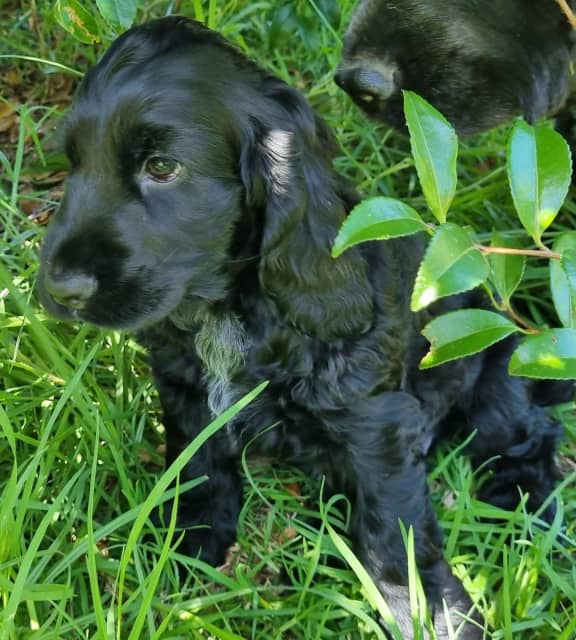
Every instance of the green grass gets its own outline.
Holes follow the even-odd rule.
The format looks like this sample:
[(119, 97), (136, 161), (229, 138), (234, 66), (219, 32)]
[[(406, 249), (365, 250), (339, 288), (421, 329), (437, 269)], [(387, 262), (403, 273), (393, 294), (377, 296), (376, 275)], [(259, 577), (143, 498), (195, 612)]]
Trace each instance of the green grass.
[[(347, 547), (343, 533), (349, 513), (344, 499), (324, 504), (320, 487), (291, 468), (245, 460), (246, 498), (238, 529), (238, 541), (224, 570), (216, 570), (194, 559), (179, 558), (190, 569), (183, 584), (175, 567), (177, 532), (157, 540), (142, 537), (152, 529), (145, 516), (169, 484), (170, 475), (162, 475), (162, 434), (158, 405), (143, 351), (129, 335), (55, 322), (40, 309), (33, 289), (42, 230), (21, 211), (26, 201), (51, 204), (58, 198), (32, 171), (39, 158), (52, 159), (50, 131), (59, 111), (41, 100), (42, 92), (30, 89), (28, 103), (21, 107), (18, 133), (0, 151), (0, 223), (2, 230), (0, 274), (0, 639), (146, 638), (355, 640), (385, 637), (375, 621), (385, 605)], [(565, 476), (557, 491), (560, 507), (556, 521), (549, 528), (520, 508), (514, 513), (499, 511), (474, 499), (475, 478), (465, 457), (452, 447), (439, 450), (431, 468), (432, 497), (445, 535), (446, 554), (488, 622), (494, 640), (573, 640), (576, 636), (576, 489), (574, 485), (576, 426), (572, 406), (557, 408), (567, 428), (560, 463)], [(314, 28), (309, 40), (280, 33), (272, 43), (269, 22), (277, 10), (277, 2), (226, 1), (185, 3), (190, 16), (195, 6), (216, 27), (274, 72), (301, 89), (335, 131), (343, 149), (335, 164), (366, 193), (400, 197), (423, 212), (423, 202), (405, 138), (366, 121), (331, 81), (351, 0), (346, 0), (341, 20), (329, 26), (310, 1), (293, 3)], [(461, 143), (459, 162), (460, 183), (451, 217), (484, 228), (517, 229), (503, 167), (505, 129)], [(2, 15), (1, 53), (38, 56), (82, 70), (96, 57), (91, 48), (77, 44), (53, 23), (44, 4), (40, 8), (40, 32), (30, 32), (31, 5)], [(520, 296), (536, 322), (552, 317), (543, 265), (533, 264)], [(0, 60), (32, 84), (46, 82), (54, 70), (48, 65), (13, 58)], [(576, 203), (571, 196), (550, 235), (576, 226)], [(146, 15), (161, 15), (169, 3), (149, 2)]]

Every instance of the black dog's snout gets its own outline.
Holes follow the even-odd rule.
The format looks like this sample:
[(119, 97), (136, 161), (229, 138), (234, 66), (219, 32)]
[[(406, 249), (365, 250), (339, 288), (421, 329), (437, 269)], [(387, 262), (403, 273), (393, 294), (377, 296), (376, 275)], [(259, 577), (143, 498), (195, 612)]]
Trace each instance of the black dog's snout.
[(45, 288), (48, 294), (59, 304), (71, 310), (79, 310), (85, 307), (88, 300), (96, 291), (97, 287), (96, 279), (92, 276), (82, 273), (63, 273), (54, 272), (45, 278)]
[(385, 101), (395, 94), (399, 90), (400, 72), (394, 67), (377, 69), (366, 64), (352, 66), (341, 66), (335, 74), (335, 82), (356, 101), (369, 108), (371, 103)]

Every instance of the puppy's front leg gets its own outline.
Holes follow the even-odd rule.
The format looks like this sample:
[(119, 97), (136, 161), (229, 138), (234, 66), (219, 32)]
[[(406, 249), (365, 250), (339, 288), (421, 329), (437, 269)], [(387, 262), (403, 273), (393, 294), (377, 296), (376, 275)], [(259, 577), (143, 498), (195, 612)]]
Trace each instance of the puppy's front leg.
[[(238, 470), (237, 459), (225, 431), (221, 431), (210, 438), (187, 464), (180, 474), (180, 483), (205, 476), (206, 480), (194, 488), (179, 494), (177, 527), (186, 531), (178, 550), (182, 553), (200, 558), (214, 566), (223, 564), (227, 550), (235, 540), (237, 520), (242, 504), (242, 484)], [(166, 429), (166, 465), (171, 464), (181, 452), (212, 419), (203, 395), (197, 389), (157, 379), (157, 385), (164, 411), (163, 422)], [(163, 507), (160, 519), (165, 525), (169, 520), (170, 502)]]
[(416, 563), (433, 617), (437, 640), (446, 640), (450, 637), (444, 611), (444, 600), (447, 605), (450, 622), (454, 629), (462, 627), (458, 636), (462, 640), (477, 640), (483, 636), (475, 625), (463, 622), (473, 607), (471, 601), (443, 558), (441, 534), (428, 498), (424, 460), (413, 459), (410, 452), (406, 452), (406, 463), (395, 470), (383, 466), (386, 456), (379, 461), (374, 457), (363, 456), (364, 474), (358, 478), (352, 523), (352, 533), (355, 549), (383, 594), (406, 640), (414, 638), (413, 623), (411, 618), (407, 568), (408, 562), (401, 526), (413, 529)]
[(406, 640), (414, 638), (408, 586), (407, 555), (400, 522), (408, 530), (411, 526), (414, 534), (416, 562), (433, 617), (437, 640), (446, 640), (450, 637), (443, 610), (443, 599), (447, 604), (451, 623), (455, 629), (461, 627), (458, 637), (462, 640), (479, 640), (483, 634), (474, 623), (464, 622), (472, 605), (460, 582), (454, 577), (443, 557), (442, 538), (428, 495), (424, 452), (428, 446), (426, 420), (415, 398), (406, 393), (390, 392), (366, 400), (359, 406), (332, 420), (332, 429), (336, 426), (346, 443), (344, 449), (340, 449), (329, 472), (332, 488), (348, 496), (352, 504), (351, 536), (356, 553), (382, 592)]

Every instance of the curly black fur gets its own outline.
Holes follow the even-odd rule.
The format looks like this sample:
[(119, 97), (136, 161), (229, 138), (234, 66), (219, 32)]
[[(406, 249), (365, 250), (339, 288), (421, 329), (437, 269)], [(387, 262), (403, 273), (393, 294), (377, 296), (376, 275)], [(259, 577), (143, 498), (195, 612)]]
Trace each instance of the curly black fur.
[(574, 85), (572, 64), (576, 61), (574, 35), (566, 17), (554, 0), (403, 0), (359, 0), (345, 37), (343, 60), (335, 79), (368, 114), (401, 129), (404, 125), (401, 89), (413, 90), (428, 100), (442, 112), (461, 134), (465, 135), (488, 129), (522, 114), (530, 122), (557, 112), (561, 108)]
[[(446, 417), (466, 435), (477, 430), (469, 449), (476, 465), (490, 462), (493, 474), (484, 492), (492, 502), (510, 508), (518, 503), (519, 489), (530, 491), (531, 506), (538, 508), (553, 486), (553, 458), (561, 427), (531, 400), (531, 384), (506, 374), (506, 362), (513, 344), (510, 340), (484, 353), (423, 373), (416, 367), (427, 346), (419, 332), (429, 313), (414, 315), (409, 311), (409, 292), (422, 249), (421, 237), (353, 247), (336, 261), (329, 255), (337, 231), (358, 196), (332, 168), (333, 137), (299, 92), (261, 70), (219, 36), (196, 23), (175, 16), (134, 28), (118, 39), (83, 82), (67, 120), (66, 147), (72, 166), (63, 203), (45, 238), (38, 286), (45, 308), (60, 318), (76, 318), (96, 325), (134, 330), (148, 348), (163, 409), (169, 464), (211, 419), (266, 378), (270, 386), (225, 429), (212, 438), (186, 467), (183, 480), (206, 475), (209, 481), (179, 497), (179, 525), (209, 525), (187, 530), (181, 549), (218, 566), (233, 540), (243, 493), (238, 464), (243, 446), (254, 439), (253, 450), (289, 461), (325, 478), (331, 490), (346, 493), (354, 509), (350, 533), (355, 550), (391, 604), (406, 637), (412, 637), (408, 596), (406, 555), (398, 521), (414, 528), (417, 561), (430, 604), (435, 609), (438, 638), (448, 638), (440, 600), (445, 597), (456, 625), (471, 603), (443, 558), (441, 534), (427, 494), (425, 456)], [(158, 155), (178, 161), (181, 173), (166, 181), (153, 180), (147, 160)], [(474, 302), (476, 294), (447, 299), (436, 306), (436, 313)], [(482, 636), (475, 625), (467, 622), (460, 637), (469, 640)]]

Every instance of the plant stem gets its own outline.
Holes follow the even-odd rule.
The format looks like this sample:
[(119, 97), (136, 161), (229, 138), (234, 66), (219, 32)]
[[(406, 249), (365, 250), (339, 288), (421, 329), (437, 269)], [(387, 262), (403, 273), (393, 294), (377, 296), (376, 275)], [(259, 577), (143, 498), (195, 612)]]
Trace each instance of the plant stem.
[(512, 307), (509, 300), (503, 300), (501, 304), (495, 297), (491, 287), (484, 283), (483, 287), (493, 307), (498, 311), (507, 315), (519, 325), (522, 329), (523, 333), (532, 334), (537, 334), (542, 332), (537, 328), (532, 325), (518, 314)]
[(571, 26), (576, 30), (576, 17), (574, 13), (568, 4), (567, 0), (555, 0), (560, 7), (563, 12), (566, 16)]
[(536, 334), (541, 333), (541, 331), (529, 323), (516, 313), (509, 303), (505, 306), (505, 312), (520, 326), (524, 328), (529, 334)]
[(486, 254), (498, 254), (521, 255), (532, 257), (552, 259), (562, 259), (562, 254), (546, 249), (520, 249), (504, 247), (497, 247), (487, 246), (476, 243), (474, 243), (475, 248)]

